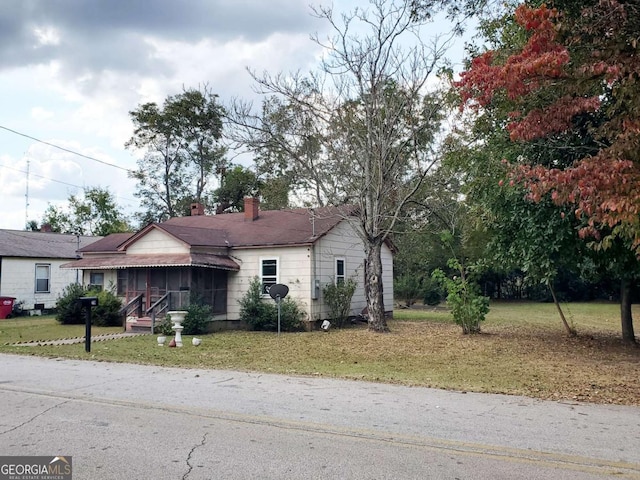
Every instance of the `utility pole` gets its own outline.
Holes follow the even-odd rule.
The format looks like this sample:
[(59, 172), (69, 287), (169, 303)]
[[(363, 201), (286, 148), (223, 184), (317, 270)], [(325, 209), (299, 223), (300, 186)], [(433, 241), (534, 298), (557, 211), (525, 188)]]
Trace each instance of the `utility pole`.
[(26, 181), (25, 203), (25, 228), (27, 227), (29, 219), (28, 218), (29, 196), (29, 183), (30, 165), (30, 161), (31, 160), (27, 159)]
[[(79, 255), (80, 245), (80, 233), (76, 232), (76, 247), (77, 245), (76, 252), (76, 258), (77, 260), (81, 258), (80, 253)], [(76, 269), (76, 284), (79, 284), (79, 269)]]

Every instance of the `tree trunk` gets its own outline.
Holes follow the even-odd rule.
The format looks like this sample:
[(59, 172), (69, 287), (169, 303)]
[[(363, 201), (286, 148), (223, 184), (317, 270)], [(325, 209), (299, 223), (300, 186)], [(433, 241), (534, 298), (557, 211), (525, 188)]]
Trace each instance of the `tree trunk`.
[(576, 330), (569, 325), (565, 317), (560, 305), (558, 301), (551, 283), (548, 279), (547, 284), (552, 296), (555, 305), (558, 311), (566, 332), (571, 336), (576, 336)]
[(383, 292), (381, 250), (381, 244), (376, 242), (367, 246), (367, 254), (365, 262), (365, 292), (367, 301), (369, 329), (378, 332), (388, 332), (389, 330), (386, 322)]
[(620, 299), (621, 315), (622, 336), (623, 340), (629, 343), (635, 344), (636, 342), (633, 325), (631, 296), (632, 284), (631, 280), (627, 279), (623, 279), (621, 283), (621, 295)]

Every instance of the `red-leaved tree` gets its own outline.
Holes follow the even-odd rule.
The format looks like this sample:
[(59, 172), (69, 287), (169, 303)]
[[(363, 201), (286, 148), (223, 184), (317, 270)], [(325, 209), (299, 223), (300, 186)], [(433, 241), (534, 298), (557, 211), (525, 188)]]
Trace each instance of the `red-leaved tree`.
[[(556, 8), (519, 6), (515, 12), (515, 20), (527, 34), (527, 41), (518, 52), (489, 51), (475, 58), (457, 85), (461, 93), (464, 107), (478, 109), (489, 106), (496, 97), (505, 98), (514, 105), (507, 128), (512, 142), (537, 142), (554, 139), (569, 132), (590, 136), (597, 146), (597, 153), (579, 157), (577, 161), (566, 168), (524, 163), (512, 166), (511, 179), (527, 186), (529, 200), (537, 202), (548, 194), (558, 204), (571, 204), (575, 206), (575, 214), (582, 220), (581, 237), (591, 239), (595, 248), (606, 249), (614, 242), (622, 242), (640, 257), (640, 78), (640, 3), (614, 0), (586, 0), (577, 10), (572, 0), (556, 0), (553, 4)], [(623, 282), (623, 336), (626, 340), (635, 341), (631, 319), (629, 289)], [(624, 308), (629, 309), (626, 322)]]
[(594, 237), (605, 248), (614, 236), (620, 236), (631, 241), (631, 247), (640, 254), (640, 98), (637, 94), (640, 83), (640, 61), (637, 37), (640, 7), (612, 0), (601, 0), (595, 5), (584, 8), (579, 19), (568, 19), (555, 9), (520, 6), (515, 13), (516, 21), (531, 34), (523, 50), (510, 56), (502, 63), (494, 62), (495, 52), (490, 51), (476, 58), (457, 84), (466, 105), (476, 108), (488, 105), (496, 94), (503, 93), (520, 108), (512, 112), (512, 122), (507, 126), (512, 140), (525, 142), (554, 136), (574, 128), (576, 116), (586, 113), (598, 118), (589, 127), (589, 132), (602, 145), (598, 153), (581, 159), (569, 168), (562, 169), (525, 165), (514, 169), (513, 175), (529, 187), (531, 199), (535, 201), (550, 192), (557, 203), (572, 203), (576, 205), (576, 215), (586, 218), (587, 222), (580, 234), (584, 237)]

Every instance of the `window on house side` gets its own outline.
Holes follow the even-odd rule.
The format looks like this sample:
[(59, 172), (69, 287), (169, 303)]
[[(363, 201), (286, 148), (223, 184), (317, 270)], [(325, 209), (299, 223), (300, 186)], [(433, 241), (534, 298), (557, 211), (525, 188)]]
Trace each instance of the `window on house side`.
[(278, 283), (278, 260), (274, 258), (266, 258), (261, 260), (261, 273), (262, 293), (267, 296), (269, 288), (273, 285)]
[(346, 269), (345, 268), (345, 258), (337, 258), (335, 262), (335, 281), (336, 285), (344, 283), (346, 278), (345, 273)]
[(50, 293), (50, 264), (36, 264), (35, 269), (35, 293)]
[(90, 285), (89, 285), (92, 290), (96, 290), (100, 291), (103, 290), (104, 286), (104, 273), (102, 272), (91, 272), (90, 275)]

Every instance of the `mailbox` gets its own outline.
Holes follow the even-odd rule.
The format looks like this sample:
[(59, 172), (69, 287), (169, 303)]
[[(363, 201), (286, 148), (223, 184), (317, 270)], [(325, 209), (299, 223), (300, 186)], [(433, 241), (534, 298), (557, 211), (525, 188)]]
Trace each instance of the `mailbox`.
[(96, 297), (82, 297), (78, 299), (82, 307), (93, 307), (98, 306), (98, 298)]
[(91, 311), (92, 307), (98, 306), (98, 297), (81, 297), (77, 300), (81, 307), (86, 309), (85, 318), (85, 351), (90, 353), (91, 343)]

